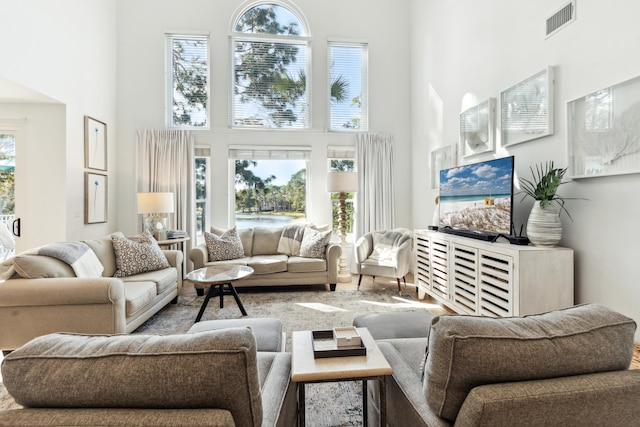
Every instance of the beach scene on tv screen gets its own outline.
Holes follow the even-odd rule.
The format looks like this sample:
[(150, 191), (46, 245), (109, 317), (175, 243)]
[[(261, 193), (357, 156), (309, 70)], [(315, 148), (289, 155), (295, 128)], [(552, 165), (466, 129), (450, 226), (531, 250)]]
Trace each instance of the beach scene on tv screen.
[(447, 169), (440, 172), (440, 193), (439, 206), (441, 227), (448, 226), (457, 229), (474, 230), (510, 234), (511, 222), (511, 217), (513, 157), (505, 158)]

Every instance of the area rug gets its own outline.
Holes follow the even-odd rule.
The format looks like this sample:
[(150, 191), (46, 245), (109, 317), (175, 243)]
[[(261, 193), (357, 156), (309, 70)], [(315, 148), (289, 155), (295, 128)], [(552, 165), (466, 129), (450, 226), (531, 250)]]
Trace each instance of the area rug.
[[(270, 317), (280, 318), (287, 336), (286, 349), (290, 352), (292, 331), (301, 330), (328, 329), (339, 326), (350, 326), (356, 315), (373, 312), (412, 311), (431, 311), (438, 314), (444, 311), (440, 306), (419, 301), (410, 288), (408, 293), (399, 296), (396, 285), (380, 287), (370, 291), (348, 290), (330, 292), (323, 287), (289, 287), (241, 290), (240, 297), (249, 317), (259, 318)], [(361, 382), (334, 382), (308, 385), (306, 389), (306, 407), (307, 425), (317, 427), (352, 426), (362, 425), (362, 405)], [(134, 332), (148, 334), (174, 334), (186, 332), (193, 324), (203, 299), (197, 296), (193, 287), (186, 286), (177, 304), (170, 304), (155, 315)], [(224, 307), (219, 309), (219, 299), (212, 299), (201, 320), (243, 318), (232, 296), (225, 296)], [(0, 409), (18, 407), (0, 384)]]

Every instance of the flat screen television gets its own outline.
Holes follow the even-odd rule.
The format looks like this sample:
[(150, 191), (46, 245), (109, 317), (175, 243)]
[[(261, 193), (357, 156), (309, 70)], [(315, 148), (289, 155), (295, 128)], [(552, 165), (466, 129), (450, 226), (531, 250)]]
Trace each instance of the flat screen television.
[(514, 157), (511, 156), (440, 170), (439, 199), (439, 220), (438, 229), (444, 232), (482, 239), (489, 240), (500, 234), (510, 235), (512, 226), (514, 177)]

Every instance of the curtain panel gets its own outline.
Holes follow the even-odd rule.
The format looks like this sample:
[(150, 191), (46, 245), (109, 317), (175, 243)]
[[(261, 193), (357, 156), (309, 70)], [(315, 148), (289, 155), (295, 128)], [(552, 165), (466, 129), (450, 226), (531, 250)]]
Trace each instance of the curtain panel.
[(195, 202), (194, 137), (191, 131), (181, 130), (137, 130), (137, 192), (170, 192), (174, 194), (175, 213), (168, 215), (170, 229), (182, 230), (186, 231), (192, 239), (185, 243), (185, 254), (187, 254), (195, 239)]
[(356, 204), (355, 240), (369, 231), (386, 230), (395, 228), (395, 206), (393, 168), (393, 136), (373, 133), (357, 134), (356, 147), (356, 161), (358, 177), (358, 190), (356, 194)]

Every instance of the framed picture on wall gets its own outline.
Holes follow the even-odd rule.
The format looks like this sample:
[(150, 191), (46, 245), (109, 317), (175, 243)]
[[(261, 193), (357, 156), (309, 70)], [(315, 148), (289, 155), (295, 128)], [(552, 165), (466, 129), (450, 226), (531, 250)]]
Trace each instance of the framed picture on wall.
[(443, 169), (447, 169), (456, 166), (456, 144), (435, 149), (431, 153), (431, 160), (430, 164), (431, 168), (431, 189), (438, 189), (439, 185), (440, 171)]
[(572, 178), (581, 178), (636, 173), (640, 173), (640, 101), (640, 75), (624, 82), (597, 91), (569, 102), (567, 107), (569, 174)]
[(107, 171), (107, 125), (101, 121), (85, 115), (84, 120), (85, 157), (85, 167), (87, 168)]
[(495, 98), (491, 98), (479, 104), (464, 111), (460, 115), (460, 135), (461, 157), (467, 157), (493, 151), (495, 147), (494, 139), (495, 115)]
[(550, 66), (545, 69), (501, 92), (501, 146), (508, 146), (554, 134), (553, 108), (554, 68)]
[(108, 179), (107, 175), (89, 172), (85, 172), (85, 224), (102, 223), (107, 222), (108, 206)]

